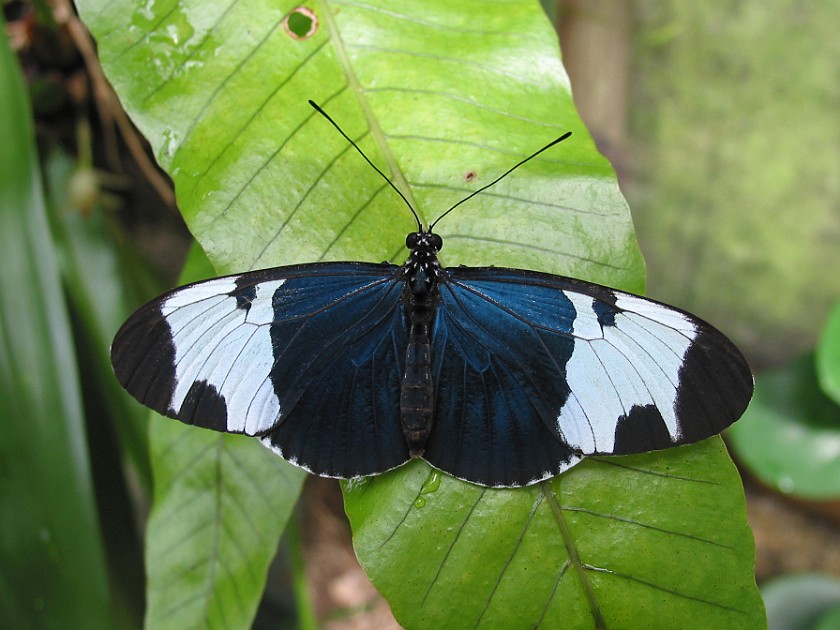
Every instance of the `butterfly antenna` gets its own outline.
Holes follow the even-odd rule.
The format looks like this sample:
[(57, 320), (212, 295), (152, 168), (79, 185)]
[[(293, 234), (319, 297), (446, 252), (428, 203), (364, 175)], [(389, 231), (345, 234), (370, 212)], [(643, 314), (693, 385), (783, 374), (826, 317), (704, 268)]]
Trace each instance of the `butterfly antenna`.
[(541, 148), (516, 164), (491, 182), (474, 191), (466, 197), (457, 202), (430, 224), (429, 228), (430, 232), (438, 222), (459, 206), (480, 193), (491, 187), (522, 165), (529, 161), (553, 146), (566, 139), (571, 135), (571, 131), (566, 133)]
[(422, 231), (422, 224), (416, 211), (403, 193), (365, 154), (360, 148), (340, 127), (317, 103), (310, 99), (308, 102), (314, 109), (328, 120), (338, 131), (356, 150), (365, 160), (387, 183), (400, 197), (405, 203), (411, 212), (417, 223), (419, 231)]

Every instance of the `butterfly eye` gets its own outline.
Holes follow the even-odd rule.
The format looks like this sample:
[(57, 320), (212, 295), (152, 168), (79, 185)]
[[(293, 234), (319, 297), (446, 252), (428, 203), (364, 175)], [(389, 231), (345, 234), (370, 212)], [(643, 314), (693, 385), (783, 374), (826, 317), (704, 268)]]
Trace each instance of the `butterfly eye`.
[(442, 244), (442, 239), (439, 235), (432, 233), (430, 236), (430, 243), (432, 248), (436, 251), (440, 251), (442, 247), (443, 243)]
[(416, 248), (418, 244), (420, 235), (417, 233), (409, 233), (406, 238), (406, 247), (412, 250)]

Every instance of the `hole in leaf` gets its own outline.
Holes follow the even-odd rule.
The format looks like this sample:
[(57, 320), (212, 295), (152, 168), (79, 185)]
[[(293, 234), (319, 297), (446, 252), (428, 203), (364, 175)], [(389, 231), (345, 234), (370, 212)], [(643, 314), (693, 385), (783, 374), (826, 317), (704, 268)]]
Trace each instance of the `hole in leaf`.
[(300, 6), (294, 9), (287, 14), (283, 21), (283, 25), (288, 35), (295, 39), (302, 40), (310, 38), (318, 29), (319, 24), (316, 14), (310, 8)]

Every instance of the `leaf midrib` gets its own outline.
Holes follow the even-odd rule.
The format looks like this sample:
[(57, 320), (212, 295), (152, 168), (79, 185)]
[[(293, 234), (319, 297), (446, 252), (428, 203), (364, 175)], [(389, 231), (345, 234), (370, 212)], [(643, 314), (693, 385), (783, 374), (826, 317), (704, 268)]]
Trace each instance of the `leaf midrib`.
[(561, 534), (572, 566), (579, 580), (594, 622), (597, 629), (606, 629), (606, 624), (601, 612), (592, 584), (586, 572), (586, 568), (582, 562), (569, 527), (557, 498), (551, 491), (547, 482), (541, 482), (540, 486), (543, 495), (550, 506)]
[(387, 169), (391, 176), (392, 183), (405, 195), (412, 208), (417, 212), (418, 205), (411, 192), (411, 188), (392, 151), (389, 142), (376, 117), (366, 96), (363, 88), (353, 68), (347, 49), (335, 20), (328, 0), (319, 0), (322, 15), (327, 26), (331, 43), (336, 54), (337, 59), (358, 102), (369, 128), (371, 134), (380, 150), (387, 165)]

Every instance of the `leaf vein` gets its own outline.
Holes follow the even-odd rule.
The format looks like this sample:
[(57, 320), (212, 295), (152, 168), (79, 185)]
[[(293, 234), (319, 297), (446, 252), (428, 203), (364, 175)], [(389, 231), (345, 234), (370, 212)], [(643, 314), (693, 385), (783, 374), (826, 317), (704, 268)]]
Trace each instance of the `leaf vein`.
[(597, 628), (607, 628), (592, 584), (586, 572), (587, 565), (583, 563), (576, 546), (572, 533), (563, 513), (563, 509), (560, 505), (556, 497), (546, 482), (540, 482), (541, 489), (551, 508), (568, 553), (570, 562), (579, 580), (593, 618), (594, 624)]
[(732, 546), (710, 539), (679, 531), (664, 528), (632, 519), (609, 514), (596, 512), (585, 508), (575, 507), (564, 507), (566, 511), (576, 512), (590, 515), (596, 517), (632, 525), (666, 534), (713, 545), (722, 548), (734, 550)]
[[(252, 268), (258, 265), (259, 260), (263, 257), (268, 249), (276, 240), (289, 223), (296, 215), (306, 201), (318, 185), (336, 164), (340, 158), (347, 154), (353, 146), (348, 144), (336, 154), (328, 163), (326, 163), (315, 178), (309, 182), (309, 186), (288, 214), (251, 263)], [(254, 174), (252, 179), (258, 175), (276, 156), (279, 152), (279, 149), (272, 154), (267, 162), (258, 169)], [(363, 133), (355, 142), (361, 141), (369, 132), (369, 130)], [(231, 203), (235, 202), (236, 198), (233, 199)]]
[[(604, 217), (612, 216), (611, 213), (586, 210), (581, 208), (576, 208), (565, 205), (512, 196), (505, 194), (484, 191), (480, 195), (497, 198), (509, 201), (542, 207), (557, 209), (572, 212), (576, 214)], [(437, 189), (449, 190), (454, 192), (471, 193), (471, 189), (443, 184), (426, 183), (418, 182), (411, 182), (411, 185), (418, 188)]]
[(385, 53), (393, 55), (402, 55), (411, 57), (431, 59), (438, 61), (443, 61), (478, 69), (489, 74), (502, 76), (514, 79), (534, 85), (539, 85), (540, 81), (535, 78), (528, 77), (524, 75), (505, 70), (492, 65), (429, 53), (390, 48), (368, 44), (351, 44), (346, 47), (365, 51)]
[(474, 502), (467, 513), (462, 523), (457, 529), (453, 538), (450, 543), (444, 556), (440, 563), (434, 576), (430, 582), (428, 587), (421, 601), (420, 608), (422, 609), (432, 589), (436, 583), (451, 553), (458, 541), (474, 511), (484, 496), (487, 489), (482, 487)]
[(364, 3), (347, 0), (343, 0), (335, 3), (334, 4), (354, 7), (360, 9), (378, 13), (399, 20), (407, 21), (422, 26), (428, 27), (435, 30), (452, 32), (462, 34), (473, 34), (486, 36), (495, 35), (503, 36), (507, 38), (515, 37), (520, 38), (532, 39), (529, 34), (523, 33), (482, 29), (471, 29), (459, 27), (455, 27), (437, 23), (417, 17), (400, 13)]
[(561, 129), (556, 125), (541, 120), (515, 114), (511, 112), (493, 107), (466, 97), (441, 90), (436, 90), (395, 86), (378, 86), (367, 88), (366, 93), (391, 92), (436, 96), (470, 105), (476, 108), (491, 112), (501, 116), (558, 131)]
[(499, 573), (495, 582), (487, 597), (484, 608), (474, 624), (474, 628), (479, 626), (483, 618), (490, 606), (494, 596), (504, 576), (518, 551), (539, 507), (542, 503), (544, 496), (538, 496), (531, 510), (518, 538)]
[(709, 605), (724, 610), (746, 614), (746, 611), (701, 597), (692, 595), (645, 580), (641, 578), (602, 567), (585, 564), (584, 568), (590, 571), (607, 574), (644, 585), (659, 591), (663, 592), (685, 599)]
[[(233, 134), (233, 138), (239, 138), (265, 108), (267, 103), (303, 68), (324, 48), (326, 41), (317, 47), (282, 81), (275, 88), (259, 105), (252, 108), (251, 116)], [(203, 114), (229, 79), (235, 75), (249, 57), (253, 55), (263, 42), (261, 41), (237, 67), (213, 92), (184, 134), (184, 142), (189, 137), (197, 125)], [(310, 114), (294, 129), (279, 148), (272, 155), (249, 179), (236, 195), (213, 220), (226, 213), (235, 200), (239, 198), (243, 191), (276, 155), (280, 150), (313, 115)], [(234, 144), (234, 142), (229, 142), (217, 151), (205, 169), (195, 177), (194, 189), (199, 184)]]
[(323, 253), (318, 259), (319, 262), (324, 260), (329, 251), (334, 247), (341, 238), (354, 223), (365, 209), (367, 209), (374, 200), (387, 186), (387, 184), (382, 184), (348, 219), (348, 220), (341, 228), (326, 248)]
[(480, 237), (475, 235), (457, 234), (447, 234), (447, 240), (455, 240), (460, 239), (504, 245), (508, 247), (515, 247), (547, 253), (549, 253), (555, 256), (560, 256), (610, 269), (619, 270), (625, 270), (625, 268), (591, 258), (565, 252), (561, 252), (527, 243), (513, 242), (503, 239), (496, 239), (488, 237)]
[(631, 466), (619, 463), (613, 460), (597, 457), (590, 457), (589, 460), (601, 464), (614, 466), (635, 472), (660, 477), (676, 480), (720, 486), (720, 482), (712, 480), (688, 477), (646, 469), (635, 466)]

